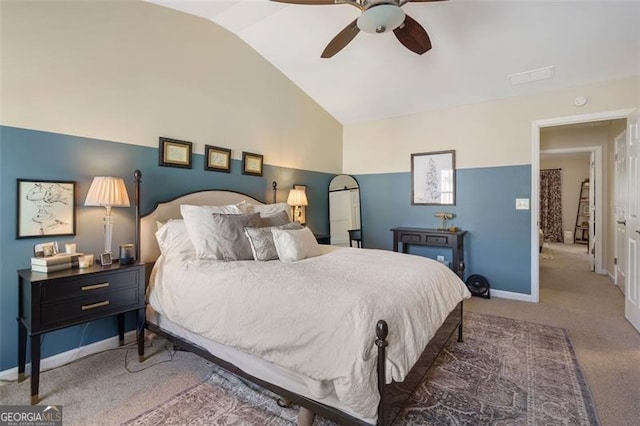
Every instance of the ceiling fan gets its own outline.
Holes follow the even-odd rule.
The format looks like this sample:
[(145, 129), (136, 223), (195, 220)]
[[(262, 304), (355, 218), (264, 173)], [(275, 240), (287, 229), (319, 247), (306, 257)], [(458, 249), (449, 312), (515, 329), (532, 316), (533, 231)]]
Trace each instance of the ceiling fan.
[(318, 5), (347, 4), (356, 7), (362, 11), (361, 15), (347, 26), (333, 38), (322, 53), (321, 58), (330, 58), (344, 48), (361, 30), (370, 33), (384, 33), (392, 30), (397, 39), (408, 49), (417, 54), (421, 55), (430, 50), (432, 46), (428, 35), (424, 28), (416, 21), (404, 13), (401, 7), (408, 2), (424, 2), (447, 1), (445, 0), (270, 0), (275, 2), (304, 5)]

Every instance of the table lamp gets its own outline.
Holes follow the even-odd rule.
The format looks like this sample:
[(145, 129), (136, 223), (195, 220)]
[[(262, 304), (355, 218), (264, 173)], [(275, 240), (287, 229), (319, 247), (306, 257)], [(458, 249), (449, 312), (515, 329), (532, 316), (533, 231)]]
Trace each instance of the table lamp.
[(104, 218), (104, 252), (100, 255), (102, 265), (111, 264), (112, 226), (111, 207), (129, 207), (130, 204), (125, 184), (122, 178), (112, 177), (94, 177), (86, 198), (84, 206), (100, 206), (106, 208), (106, 214)]
[(307, 206), (308, 202), (305, 190), (301, 189), (291, 189), (286, 203), (294, 208), (294, 213), (293, 217), (294, 221), (301, 223), (302, 217), (302, 206)]

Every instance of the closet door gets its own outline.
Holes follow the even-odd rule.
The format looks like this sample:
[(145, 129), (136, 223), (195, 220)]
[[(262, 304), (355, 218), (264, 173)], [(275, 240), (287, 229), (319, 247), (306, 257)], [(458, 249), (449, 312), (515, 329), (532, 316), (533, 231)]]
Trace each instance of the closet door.
[(627, 236), (627, 265), (625, 303), (625, 316), (638, 331), (640, 331), (640, 173), (639, 169), (640, 145), (640, 135), (638, 111), (628, 119), (627, 138), (628, 142), (627, 149), (627, 167), (629, 196), (626, 232)]

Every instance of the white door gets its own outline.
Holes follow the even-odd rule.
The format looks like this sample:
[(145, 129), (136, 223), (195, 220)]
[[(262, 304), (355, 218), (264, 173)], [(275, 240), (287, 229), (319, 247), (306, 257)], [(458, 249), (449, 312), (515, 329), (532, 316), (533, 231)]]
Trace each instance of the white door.
[(637, 110), (633, 116), (628, 118), (627, 137), (627, 158), (628, 192), (629, 198), (628, 202), (626, 231), (627, 239), (627, 263), (625, 305), (625, 316), (638, 331), (640, 331), (640, 178), (639, 165), (640, 143), (639, 114)]
[(626, 163), (627, 159), (626, 150), (626, 132), (622, 132), (619, 136), (615, 138), (615, 161), (614, 184), (614, 216), (615, 224), (614, 247), (614, 282), (623, 293), (625, 293), (625, 278), (627, 261), (626, 220), (626, 207), (628, 200), (627, 182)]
[(596, 179), (595, 166), (595, 152), (591, 150), (590, 159), (590, 168), (589, 191), (589, 217), (588, 221), (589, 225), (589, 236), (588, 249), (590, 269), (591, 271), (595, 271), (595, 244), (600, 242), (596, 242), (596, 238), (601, 238), (601, 236), (595, 236), (595, 221), (601, 219), (595, 217), (595, 190), (596, 184), (595, 177)]

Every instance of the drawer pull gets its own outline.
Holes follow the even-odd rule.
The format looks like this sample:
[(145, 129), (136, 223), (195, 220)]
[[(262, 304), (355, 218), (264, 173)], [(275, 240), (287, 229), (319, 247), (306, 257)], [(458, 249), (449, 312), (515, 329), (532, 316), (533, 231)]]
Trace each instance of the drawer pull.
[(88, 291), (97, 289), (102, 288), (108, 287), (109, 285), (108, 281), (104, 283), (92, 285), (82, 286), (81, 289), (83, 291)]
[(81, 308), (84, 312), (84, 310), (88, 310), (96, 308), (103, 306), (109, 305), (110, 302), (107, 300), (105, 301), (99, 302), (92, 304), (86, 305), (82, 305)]

